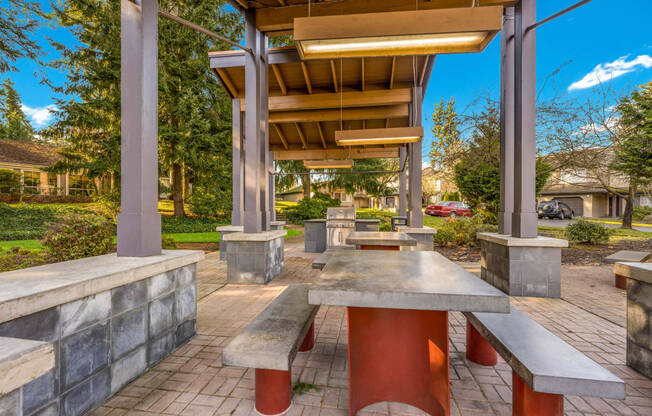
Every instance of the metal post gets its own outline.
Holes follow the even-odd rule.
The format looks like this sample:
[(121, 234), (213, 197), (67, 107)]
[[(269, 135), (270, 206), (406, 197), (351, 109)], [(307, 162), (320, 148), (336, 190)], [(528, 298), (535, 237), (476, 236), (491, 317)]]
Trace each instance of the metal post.
[(259, 63), (260, 57), (260, 34), (256, 28), (255, 15), (254, 9), (248, 9), (245, 13), (245, 46), (253, 51), (253, 54), (245, 54), (245, 82), (247, 87), (245, 91), (245, 146), (244, 187), (244, 212), (243, 221), (244, 231), (248, 233), (260, 233), (263, 229), (261, 207), (261, 175), (260, 171), (261, 155), (261, 104), (260, 67)]
[(161, 254), (161, 218), (158, 212), (158, 74), (157, 68), (158, 50), (158, 0), (153, 0), (121, 0), (121, 209), (117, 222), (117, 256), (131, 256), (140, 257)]
[(515, 105), (514, 158), (514, 212), (512, 216), (512, 236), (523, 238), (537, 238), (537, 222), (535, 194), (536, 132), (536, 30), (531, 30), (526, 32), (526, 28), (536, 22), (536, 0), (520, 0), (515, 9), (515, 35), (514, 39), (515, 61)]
[(269, 116), (268, 107), (268, 71), (267, 58), (268, 42), (267, 35), (262, 32), (258, 32), (260, 57), (257, 60), (259, 70), (258, 74), (260, 78), (260, 111), (259, 115), (260, 121), (260, 163), (259, 167), (260, 181), (260, 193), (262, 230), (270, 231), (271, 212), (269, 196), (269, 175), (271, 160), (269, 157), (269, 125), (268, 120)]
[(243, 114), (240, 109), (240, 99), (234, 99), (232, 102), (232, 196), (233, 204), (231, 225), (242, 226), (243, 192), (243, 153), (244, 149), (243, 124)]
[[(409, 221), (410, 227), (420, 228), (423, 227), (422, 196), (422, 141), (410, 144), (410, 152), (409, 156), (410, 164), (409, 191), (409, 202), (410, 206), (409, 213)], [(410, 126), (421, 126), (422, 102), (422, 88), (413, 88), (412, 101), (410, 116)]]
[(407, 161), (407, 146), (401, 146), (399, 150), (399, 171), (400, 169), (399, 178), (399, 211), (397, 215), (407, 217)]
[(514, 8), (505, 8), (505, 12), (501, 37), (501, 79), (500, 102), (501, 119), (500, 152), (500, 210), (498, 220), (498, 233), (503, 234), (512, 234), (512, 219), (514, 203), (514, 41), (513, 37), (514, 31)]

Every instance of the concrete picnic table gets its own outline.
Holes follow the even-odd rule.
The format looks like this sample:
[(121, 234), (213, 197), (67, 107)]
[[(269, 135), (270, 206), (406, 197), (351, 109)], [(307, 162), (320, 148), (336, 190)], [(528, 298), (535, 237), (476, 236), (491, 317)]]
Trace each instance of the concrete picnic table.
[(346, 244), (354, 245), (361, 250), (392, 250), (399, 251), (401, 246), (416, 246), (418, 241), (404, 233), (398, 232), (386, 232), (364, 231), (356, 231), (349, 234), (349, 235), (346, 239)]
[(436, 252), (412, 251), (387, 252), (375, 251), (339, 250), (332, 253), (319, 278), (309, 289), (309, 303), (315, 305), (347, 306), (348, 327), (349, 415), (354, 415), (363, 408), (371, 404), (384, 401), (395, 401), (412, 405), (432, 415), (449, 415), (450, 409), (448, 311), (509, 313), (509, 297)]

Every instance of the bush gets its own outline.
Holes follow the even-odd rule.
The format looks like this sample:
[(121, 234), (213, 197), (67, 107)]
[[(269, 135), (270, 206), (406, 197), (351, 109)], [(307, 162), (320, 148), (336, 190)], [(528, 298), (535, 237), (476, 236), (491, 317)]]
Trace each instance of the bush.
[[(296, 206), (286, 209), (285, 213), (287, 220), (295, 224), (302, 225), (305, 220), (310, 219), (324, 218), (328, 207), (336, 207), (340, 205), (339, 199), (334, 199), (327, 195), (318, 193), (311, 199), (302, 199)], [(328, 197), (320, 197), (320, 195), (325, 195)]]
[(114, 250), (114, 243), (113, 236), (115, 232), (115, 228), (112, 222), (98, 215), (86, 215), (72, 214), (55, 223), (51, 224), (41, 240), (54, 261), (64, 261), (106, 254)]
[(119, 212), (121, 208), (121, 196), (119, 191), (109, 191), (107, 192), (99, 192), (94, 195), (93, 199), (98, 203), (99, 211), (108, 218), (111, 218), (115, 221)]
[(178, 217), (170, 215), (162, 215), (161, 219), (162, 225), (162, 233), (184, 233), (207, 232), (214, 232), (217, 226), (229, 224), (226, 220), (220, 219), (207, 219), (188, 217)]
[(587, 220), (579, 219), (570, 223), (566, 229), (565, 234), (569, 241), (576, 243), (584, 243), (593, 245), (608, 242), (613, 230), (599, 223), (586, 221)]
[(633, 219), (639, 221), (645, 219), (645, 217), (652, 214), (652, 207), (646, 206), (637, 206), (639, 207), (634, 207), (633, 212)]
[(482, 232), (496, 232), (496, 225), (479, 223), (472, 219), (466, 218), (455, 218), (445, 222), (443, 226), (439, 228), (434, 236), (434, 241), (436, 245), (441, 246), (455, 245), (456, 246), (475, 246), (478, 244), (477, 233)]
[(212, 218), (227, 219), (231, 212), (232, 208), (231, 193), (220, 190), (210, 190), (202, 186), (195, 186), (187, 202), (192, 213), (201, 218)]
[(13, 194), (19, 194), (21, 190), (21, 173), (15, 171), (11, 169), (0, 169), (0, 193)]
[(475, 224), (486, 224), (497, 225), (498, 221), (497, 214), (488, 210), (479, 208), (473, 211), (473, 216), (472, 218)]
[(0, 202), (0, 240), (9, 240), (40, 239), (46, 231), (49, 224), (53, 223), (70, 214), (96, 214), (95, 212), (85, 207), (62, 204), (30, 204), (24, 203), (11, 206)]
[(176, 249), (177, 247), (175, 240), (171, 237), (162, 236), (162, 248), (165, 249)]
[(0, 252), (0, 272), (4, 272), (14, 270), (26, 268), (46, 263), (46, 258), (42, 252), (35, 250), (29, 250), (19, 247), (13, 247), (6, 251)]
[(442, 201), (460, 201), (460, 199), (459, 192), (445, 192), (443, 196)]

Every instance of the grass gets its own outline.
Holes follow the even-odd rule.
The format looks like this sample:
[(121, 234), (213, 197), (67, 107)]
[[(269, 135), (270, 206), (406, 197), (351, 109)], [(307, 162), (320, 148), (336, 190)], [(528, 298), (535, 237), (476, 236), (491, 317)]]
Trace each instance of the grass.
[[(612, 229), (612, 234), (609, 241), (611, 243), (616, 243), (622, 241), (648, 241), (652, 236), (652, 232), (624, 229)], [(556, 238), (566, 239), (565, 229), (556, 227), (542, 226), (538, 227), (540, 234)]]
[[(600, 223), (607, 224), (618, 225), (622, 225), (622, 220), (597, 219), (589, 218), (585, 218), (587, 221)], [(642, 223), (635, 221), (633, 221), (632, 224), (634, 226), (644, 227), (648, 227), (650, 228), (650, 232), (652, 232), (652, 224), (648, 224)]]
[(43, 249), (43, 247), (39, 240), (31, 239), (33, 240), (18, 240), (4, 241), (0, 241), (0, 251), (4, 251), (9, 249), (13, 247), (20, 247), (24, 249), (35, 250), (39, 250), (39, 251)]
[(278, 211), (283, 211), (289, 208), (296, 206), (299, 202), (287, 201), (275, 201), (275, 209)]

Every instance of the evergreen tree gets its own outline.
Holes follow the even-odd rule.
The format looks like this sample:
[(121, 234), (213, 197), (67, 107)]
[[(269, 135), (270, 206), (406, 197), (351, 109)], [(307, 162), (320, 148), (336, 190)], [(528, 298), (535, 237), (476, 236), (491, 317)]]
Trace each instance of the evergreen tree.
[(20, 58), (36, 59), (40, 53), (40, 47), (31, 37), (40, 25), (40, 18), (45, 16), (40, 7), (39, 2), (24, 0), (11, 0), (2, 2), (0, 17), (0, 73), (17, 70), (13, 64)]
[(8, 78), (0, 85), (0, 138), (22, 141), (32, 141), (34, 138), (34, 132), (32, 127), (22, 109), (21, 100), (10, 79)]
[(433, 139), (429, 156), (431, 164), (435, 171), (450, 179), (452, 175), (454, 166), (458, 159), (463, 153), (465, 149), (464, 141), (461, 136), (460, 129), (460, 119), (455, 109), (455, 101), (452, 97), (445, 105), (443, 99), (435, 106), (432, 117), (433, 123), (432, 131)]

